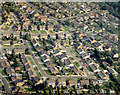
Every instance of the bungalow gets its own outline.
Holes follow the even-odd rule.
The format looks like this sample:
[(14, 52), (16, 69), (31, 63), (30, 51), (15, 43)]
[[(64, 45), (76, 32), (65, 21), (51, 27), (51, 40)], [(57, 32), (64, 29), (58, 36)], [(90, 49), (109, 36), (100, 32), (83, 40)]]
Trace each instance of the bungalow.
[(70, 66), (71, 64), (70, 60), (68, 59), (64, 59), (64, 62), (65, 66)]
[(51, 85), (54, 89), (55, 85), (55, 80), (51, 79), (49, 80), (47, 80), (47, 85), (49, 88)]
[(51, 61), (47, 61), (43, 63), (48, 67), (50, 67), (54, 66)]
[(66, 79), (59, 79), (58, 82), (59, 87), (63, 87), (61, 86), (66, 87)]
[(2, 45), (11, 45), (10, 40), (6, 41), (2, 41)]
[(93, 72), (96, 72), (97, 68), (97, 66), (95, 64), (91, 63), (90, 62), (89, 67)]
[(117, 72), (112, 68), (108, 67), (108, 71), (113, 75), (118, 76), (118, 72)]
[(52, 65), (49, 69), (52, 75), (53, 74), (58, 74), (59, 72), (57, 68), (53, 66)]
[(40, 26), (39, 25), (39, 29), (43, 31), (45, 31), (46, 30), (44, 25)]
[(23, 79), (18, 79), (13, 82), (17, 85), (15, 86), (17, 86), (21, 87), (24, 83)]
[(26, 58), (24, 54), (21, 54), (21, 60), (23, 64), (28, 64), (28, 60)]
[(3, 39), (5, 37), (9, 38), (11, 36), (11, 32), (6, 31), (5, 30), (2, 34)]
[(28, 72), (27, 72), (30, 79), (31, 79), (31, 78), (36, 76), (34, 71), (32, 70), (28, 70)]
[(32, 45), (35, 46), (38, 44), (36, 40), (33, 38), (31, 41)]
[(88, 85), (89, 85), (89, 80), (80, 80), (80, 82), (81, 86)]
[(51, 25), (48, 25), (47, 30), (49, 31), (53, 31), (53, 25), (49, 24)]
[(111, 53), (113, 58), (118, 58), (119, 56), (119, 55), (116, 50), (112, 50)]
[(83, 73), (75, 66), (73, 67), (72, 68), (73, 73), (74, 71), (74, 74), (81, 75)]
[(40, 57), (41, 56), (47, 55), (47, 51), (45, 50), (40, 50), (39, 53)]
[(34, 33), (30, 32), (31, 39), (37, 39), (39, 34), (38, 33)]
[(104, 45), (103, 48), (105, 51), (111, 51), (111, 47), (108, 45)]
[(7, 70), (6, 71), (7, 75), (11, 75), (9, 74), (15, 73), (14, 68), (10, 67), (9, 67), (5, 69)]
[(34, 49), (38, 52), (44, 49), (41, 47), (43, 46), (37, 45), (33, 47), (35, 48)]
[(23, 48), (15, 48), (14, 51), (15, 54), (24, 53), (25, 53), (25, 49)]
[(109, 80), (109, 79), (102, 71), (98, 71), (97, 74), (100, 79), (102, 79)]
[(77, 84), (78, 84), (77, 80), (68, 80), (69, 85), (71, 86), (75, 86), (77, 89)]
[(15, 38), (15, 36), (18, 40), (20, 37), (20, 32), (17, 32), (17, 31), (13, 33), (13, 37)]
[(25, 64), (25, 67), (26, 71), (31, 70), (33, 69), (30, 64)]
[(3, 69), (10, 67), (10, 64), (6, 61), (0, 61), (0, 67)]
[(42, 61), (44, 62), (48, 60), (46, 55), (42, 55), (44, 56), (41, 56)]
[(33, 77), (31, 77), (32, 81), (33, 82), (35, 86), (41, 83), (43, 83), (43, 81), (37, 76)]
[(17, 42), (19, 41), (13, 41), (13, 45), (21, 45)]

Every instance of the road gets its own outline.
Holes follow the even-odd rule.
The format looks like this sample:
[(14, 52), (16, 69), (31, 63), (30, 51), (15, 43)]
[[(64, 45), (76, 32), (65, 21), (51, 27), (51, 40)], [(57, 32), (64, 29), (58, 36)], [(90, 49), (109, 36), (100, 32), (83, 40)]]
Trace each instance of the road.
[(24, 40), (25, 45), (28, 49), (29, 48), (29, 50), (30, 54), (32, 57), (38, 68), (38, 69), (40, 72), (42, 76), (48, 77), (48, 76), (42, 68), (42, 67), (39, 63), (37, 59), (36, 57), (35, 59), (35, 56), (32, 52), (32, 51), (29, 47), (28, 43), (27, 44), (26, 40)]
[(84, 65), (81, 61), (80, 63), (80, 58), (76, 57), (76, 54), (75, 54), (71, 52), (70, 53), (71, 47), (66, 48), (62, 46), (61, 45), (61, 49), (66, 51), (66, 54), (70, 56), (76, 60), (79, 64), (82, 68), (83, 67), (84, 70), (87, 76), (90, 77), (92, 75), (90, 75), (88, 70), (87, 69), (85, 65), (84, 67)]
[(6, 89), (6, 93), (9, 93), (7, 94), (11, 95), (12, 92), (11, 91), (10, 85), (9, 84), (5, 77), (4, 78), (0, 72), (0, 76), (4, 85)]

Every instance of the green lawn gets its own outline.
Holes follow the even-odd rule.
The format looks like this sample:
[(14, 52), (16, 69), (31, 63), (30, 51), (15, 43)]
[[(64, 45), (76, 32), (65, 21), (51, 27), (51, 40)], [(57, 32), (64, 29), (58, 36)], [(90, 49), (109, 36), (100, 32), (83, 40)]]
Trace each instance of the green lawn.
[(9, 83), (10, 81), (9, 77), (4, 77), (6, 78)]
[(31, 63), (32, 65), (36, 65), (35, 64), (30, 56), (29, 58), (28, 56), (28, 59)]
[(11, 47), (11, 45), (2, 45), (5, 47)]
[(74, 58), (70, 57), (69, 58), (70, 60), (74, 60)]
[(10, 86), (15, 86), (15, 84), (14, 83), (10, 83), (9, 82)]
[(40, 32), (43, 34), (44, 33), (46, 33), (46, 31), (41, 30)]
[(23, 47), (25, 45), (21, 44), (23, 45), (14, 45), (14, 47)]
[(69, 27), (65, 27), (64, 30), (65, 31), (67, 31), (71, 29)]
[(26, 92), (35, 92), (34, 89), (30, 88), (25, 88)]
[(39, 62), (43, 62), (42, 61), (39, 57), (38, 60)]
[(40, 65), (45, 68), (45, 65), (43, 64)]
[(37, 71), (38, 71), (37, 67), (35, 67), (34, 70)]
[(1, 73), (3, 74), (1, 75), (6, 75), (6, 73), (4, 71), (3, 69)]
[(34, 33), (41, 33), (39, 31), (33, 30), (35, 31), (31, 31)]
[(45, 70), (46, 74), (51, 75), (50, 71), (49, 70)]
[(42, 75), (38, 72), (36, 72), (36, 73), (38, 77), (42, 77)]
[(80, 66), (78, 62), (75, 61), (74, 63), (78, 68)]

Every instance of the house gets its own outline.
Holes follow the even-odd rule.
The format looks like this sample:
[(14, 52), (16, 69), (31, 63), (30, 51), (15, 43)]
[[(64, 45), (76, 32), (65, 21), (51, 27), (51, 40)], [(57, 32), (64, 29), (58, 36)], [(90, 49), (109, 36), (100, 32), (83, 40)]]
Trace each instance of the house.
[(88, 85), (89, 85), (89, 80), (80, 80), (80, 82), (81, 86)]
[(11, 45), (10, 40), (6, 41), (2, 41), (2, 45)]
[(30, 32), (31, 39), (37, 39), (39, 34), (37, 33)]
[(109, 79), (102, 71), (101, 71), (97, 71), (97, 74), (100, 79), (110, 80)]
[(32, 70), (32, 68), (30, 64), (26, 64), (25, 65), (24, 64), (26, 71), (31, 70)]
[(43, 83), (43, 81), (37, 76), (33, 77), (31, 77), (32, 81), (33, 82), (35, 86), (41, 83)]
[(74, 71), (74, 74), (81, 75), (83, 73), (75, 66), (73, 67), (72, 68), (73, 73)]
[(36, 76), (34, 71), (32, 70), (28, 70), (28, 72), (27, 72), (30, 79), (31, 79), (31, 78)]
[(115, 50), (111, 50), (112, 57), (114, 58), (118, 58), (119, 56), (118, 52)]
[(20, 55), (22, 63), (24, 64), (28, 64), (28, 60), (26, 58), (24, 54), (20, 54), (21, 56)]
[(63, 87), (61, 86), (66, 87), (66, 79), (59, 79), (58, 82), (59, 87)]
[(47, 55), (47, 51), (45, 50), (40, 50), (39, 53), (40, 57), (41, 56)]
[(14, 82), (16, 85), (17, 86), (21, 87), (24, 83), (23, 79), (17, 79), (19, 80), (15, 80)]
[(13, 41), (13, 45), (21, 45), (17, 42), (19, 41)]
[[(68, 84), (71, 86), (75, 86), (77, 89), (77, 84), (78, 84), (77, 80), (68, 80)], [(66, 84), (67, 86), (67, 83)]]
[(3, 69), (10, 67), (10, 64), (6, 61), (0, 61), (0, 67)]
[(34, 49), (38, 52), (44, 49), (41, 47), (43, 46), (37, 45), (33, 47), (35, 48)]
[(3, 39), (5, 37), (9, 38), (11, 36), (11, 32), (6, 31), (5, 30), (2, 34)]
[(49, 80), (47, 80), (47, 85), (48, 87), (52, 86), (53, 88), (57, 85), (55, 85), (55, 80), (51, 79)]
[(64, 59), (64, 62), (65, 66), (70, 66), (71, 64), (70, 60), (68, 59)]
[(51, 61), (48, 61), (44, 62), (44, 64), (48, 67), (54, 66)]
[(20, 37), (20, 32), (17, 32), (17, 31), (13, 33), (13, 37), (15, 38), (15, 36), (18, 40)]
[(32, 45), (35, 46), (38, 44), (36, 40), (33, 38), (31, 41)]
[(114, 69), (107, 66), (109, 72), (113, 75), (118, 76), (118, 71), (117, 73)]
[(105, 51), (111, 51), (111, 47), (108, 45), (104, 45), (103, 48)]
[(53, 31), (53, 25), (49, 24), (51, 25), (48, 25), (47, 30), (49, 31)]
[(49, 69), (52, 75), (53, 74), (58, 74), (59, 72), (57, 68), (53, 66), (52, 65)]
[(91, 63), (90, 65), (89, 63), (89, 67), (94, 73), (97, 69), (97, 66), (95, 64)]
[(7, 70), (6, 71), (7, 75), (11, 75), (9, 74), (15, 73), (14, 68), (10, 67), (9, 67), (5, 69)]
[(14, 51), (15, 54), (20, 54), (18, 53), (22, 54), (20, 53), (25, 53), (25, 49), (23, 48), (15, 48)]
[(47, 56), (46, 55), (42, 55), (44, 56), (41, 56), (42, 61), (44, 62), (50, 59), (47, 59)]

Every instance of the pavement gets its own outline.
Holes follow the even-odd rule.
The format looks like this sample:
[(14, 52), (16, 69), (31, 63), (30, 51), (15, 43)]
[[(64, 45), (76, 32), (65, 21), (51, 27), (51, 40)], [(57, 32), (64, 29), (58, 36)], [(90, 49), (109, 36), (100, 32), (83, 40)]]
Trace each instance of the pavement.
[(7, 94), (11, 95), (12, 92), (11, 91), (10, 85), (9, 84), (5, 77), (0, 73), (0, 76), (4, 85), (6, 89), (6, 93), (9, 93)]

